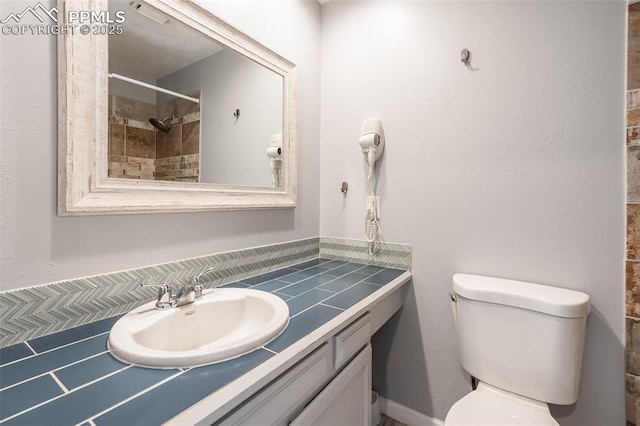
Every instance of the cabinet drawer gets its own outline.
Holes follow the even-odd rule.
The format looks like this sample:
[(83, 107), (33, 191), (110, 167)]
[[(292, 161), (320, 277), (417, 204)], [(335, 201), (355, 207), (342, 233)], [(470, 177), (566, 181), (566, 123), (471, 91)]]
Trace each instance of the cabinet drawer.
[(334, 340), (335, 355), (334, 358), (334, 368), (338, 370), (363, 347), (369, 342), (371, 335), (371, 325), (369, 312), (335, 335)]
[(332, 357), (332, 352), (329, 345), (326, 343), (257, 393), (245, 403), (225, 418), (216, 423), (220, 425), (269, 425), (273, 426), (280, 425), (287, 425), (292, 415), (300, 410), (328, 381), (333, 376)]

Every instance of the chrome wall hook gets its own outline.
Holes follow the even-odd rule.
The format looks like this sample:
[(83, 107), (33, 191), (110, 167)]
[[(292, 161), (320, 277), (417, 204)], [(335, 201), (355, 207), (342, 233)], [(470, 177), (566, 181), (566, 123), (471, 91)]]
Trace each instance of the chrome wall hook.
[(461, 62), (462, 62), (466, 65), (470, 65), (470, 60), (471, 54), (469, 50), (465, 48), (461, 50)]

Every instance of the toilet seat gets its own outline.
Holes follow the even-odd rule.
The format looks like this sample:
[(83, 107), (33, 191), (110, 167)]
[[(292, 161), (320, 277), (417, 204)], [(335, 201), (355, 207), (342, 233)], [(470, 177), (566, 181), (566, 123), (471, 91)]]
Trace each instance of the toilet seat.
[(470, 393), (455, 403), (449, 411), (444, 422), (445, 426), (477, 426), (481, 425), (502, 426), (527, 425), (559, 426), (558, 422), (551, 416), (548, 405), (543, 402), (534, 400), (499, 389), (487, 384), (480, 382), (476, 390)]

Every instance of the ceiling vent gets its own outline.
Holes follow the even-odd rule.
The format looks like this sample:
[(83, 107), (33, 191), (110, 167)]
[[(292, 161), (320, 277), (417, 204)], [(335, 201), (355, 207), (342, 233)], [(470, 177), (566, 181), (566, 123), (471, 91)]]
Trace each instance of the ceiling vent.
[(134, 10), (147, 18), (152, 20), (160, 24), (167, 24), (170, 20), (165, 14), (161, 12), (156, 9), (142, 3), (138, 1), (134, 1), (130, 3), (130, 7)]

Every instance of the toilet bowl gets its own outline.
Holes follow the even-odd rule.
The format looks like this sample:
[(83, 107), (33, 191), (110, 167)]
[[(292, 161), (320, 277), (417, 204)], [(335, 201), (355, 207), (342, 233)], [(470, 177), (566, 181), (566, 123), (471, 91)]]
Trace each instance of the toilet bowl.
[(564, 405), (573, 404), (577, 400), (587, 319), (590, 309), (589, 296), (581, 292), (538, 284), (490, 277), (456, 274), (453, 278), (453, 288), (450, 294), (458, 338), (460, 361), (464, 369), (479, 381), (477, 388), (455, 403), (446, 416), (445, 426), (482, 425), (559, 425), (551, 415), (548, 403)]
[(455, 403), (449, 411), (444, 422), (445, 426), (507, 426), (524, 425), (559, 426), (558, 422), (552, 417), (547, 404), (511, 393), (480, 382), (476, 389)]

